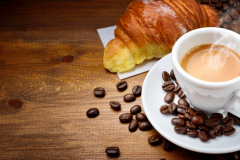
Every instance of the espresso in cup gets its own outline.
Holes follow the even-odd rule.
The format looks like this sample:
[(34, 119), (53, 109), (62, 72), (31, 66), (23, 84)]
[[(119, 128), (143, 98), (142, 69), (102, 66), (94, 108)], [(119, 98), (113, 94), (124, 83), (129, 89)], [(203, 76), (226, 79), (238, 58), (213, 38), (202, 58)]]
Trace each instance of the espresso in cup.
[(240, 56), (233, 50), (225, 46), (218, 44), (201, 44), (203, 45), (196, 46), (190, 49), (183, 57), (180, 62), (181, 67), (189, 74), (194, 77), (201, 80), (211, 82), (222, 82), (230, 80), (235, 78), (239, 76), (240, 74)]

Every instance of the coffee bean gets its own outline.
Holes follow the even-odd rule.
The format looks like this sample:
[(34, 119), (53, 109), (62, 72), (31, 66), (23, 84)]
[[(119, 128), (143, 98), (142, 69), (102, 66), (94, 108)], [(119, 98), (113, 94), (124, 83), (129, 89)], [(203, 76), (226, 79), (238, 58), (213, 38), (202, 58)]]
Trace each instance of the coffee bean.
[(179, 134), (185, 134), (187, 131), (187, 127), (174, 127), (175, 132)]
[(109, 103), (112, 109), (116, 110), (120, 110), (121, 108), (121, 104), (118, 102), (114, 101), (110, 101)]
[(178, 114), (179, 119), (180, 118), (187, 119), (185, 115), (183, 114)]
[(178, 105), (177, 108), (177, 112), (181, 114), (184, 114), (185, 112), (188, 108), (187, 106), (180, 104), (182, 105)]
[(132, 92), (136, 97), (137, 97), (141, 95), (142, 87), (138, 85), (137, 85), (133, 87)]
[(215, 126), (213, 130), (214, 134), (217, 136), (221, 136), (222, 134), (222, 126), (223, 125), (219, 124)]
[(139, 128), (142, 132), (143, 131), (151, 130), (153, 127), (149, 121), (144, 121), (139, 124)]
[(191, 120), (193, 116), (196, 116), (196, 114), (193, 109), (189, 107), (185, 112), (185, 114), (186, 118)]
[(198, 135), (198, 130), (188, 130), (187, 133), (188, 136), (191, 137), (197, 137)]
[(166, 114), (170, 112), (169, 111), (168, 105), (162, 105), (160, 109), (160, 111), (162, 114)]
[(170, 71), (170, 77), (175, 80), (176, 79), (175, 76), (173, 69)]
[(105, 151), (105, 154), (106, 152), (108, 156), (115, 157), (119, 156), (120, 152), (118, 147), (107, 147)]
[(173, 144), (171, 142), (164, 138), (162, 141), (162, 146), (165, 150), (169, 150), (172, 146)]
[(104, 97), (105, 93), (105, 89), (101, 87), (98, 87), (94, 89), (94, 95), (98, 97)]
[(237, 0), (229, 0), (228, 3), (229, 5), (233, 7), (237, 7)]
[(178, 84), (177, 78), (176, 80), (175, 78), (175, 83)]
[(209, 137), (206, 131), (201, 131), (201, 129), (198, 133), (198, 135), (199, 139), (203, 142), (207, 142), (209, 139)]
[(185, 120), (181, 118), (173, 118), (171, 121), (172, 125), (176, 126), (180, 126), (180, 127), (185, 125)]
[(229, 116), (226, 116), (222, 121), (222, 123), (225, 127), (230, 126), (232, 126), (234, 122), (234, 119)]
[(222, 2), (217, 2), (216, 4), (216, 8), (219, 9), (223, 8), (222, 7)]
[(195, 113), (198, 115), (204, 115), (206, 114), (202, 111), (196, 111)]
[(187, 111), (187, 109), (184, 114), (185, 115), (187, 119), (191, 120), (192, 119), (192, 115), (190, 115)]
[(234, 127), (230, 126), (226, 127), (222, 129), (222, 133), (226, 136), (229, 136), (235, 133), (236, 129)]
[(214, 130), (209, 130), (208, 132), (209, 138), (214, 139), (216, 138), (216, 136), (213, 131)]
[(163, 90), (166, 91), (171, 91), (175, 88), (175, 84), (171, 81), (167, 81), (163, 83), (162, 86)]
[(15, 109), (19, 109), (22, 108), (23, 102), (17, 99), (12, 99), (8, 101), (8, 106), (9, 106)]
[(177, 105), (175, 103), (171, 103), (171, 105), (170, 103), (168, 107), (169, 113), (174, 114), (176, 114), (177, 110)]
[(143, 113), (137, 113), (136, 116), (136, 120), (140, 122), (148, 120), (147, 119), (147, 118), (145, 114)]
[(216, 4), (218, 1), (219, 0), (211, 0), (211, 3)]
[(195, 126), (191, 121), (186, 121), (186, 126), (187, 128), (192, 130), (197, 128), (196, 124)]
[(188, 101), (182, 98), (178, 100), (178, 104), (180, 105), (184, 105), (188, 107), (189, 107), (189, 105)]
[(227, 115), (233, 118), (236, 117), (237, 117), (237, 116), (230, 112), (228, 112)]
[(173, 91), (173, 93), (178, 93), (181, 89), (181, 88), (177, 83), (177, 85)]
[(164, 81), (170, 81), (170, 77), (168, 72), (164, 71), (162, 73), (162, 77)]
[[(218, 10), (218, 14), (221, 16), (225, 13), (221, 10)], [(221, 27), (221, 26), (220, 25), (220, 27)]]
[(128, 123), (132, 120), (133, 116), (129, 113), (123, 113), (125, 114), (121, 114), (119, 118), (119, 120), (123, 123)]
[(223, 115), (220, 113), (214, 113), (210, 115), (210, 118), (216, 118), (223, 119)]
[(93, 108), (89, 109), (86, 113), (87, 117), (92, 118), (97, 117), (99, 114), (99, 110), (96, 108)]
[(139, 105), (135, 105), (130, 109), (130, 113), (134, 115), (141, 112), (141, 106)]
[(164, 100), (166, 103), (171, 103), (174, 99), (175, 96), (173, 92), (169, 92), (165, 95)]
[(198, 126), (198, 129), (201, 130), (208, 132), (210, 129), (208, 127), (204, 126)]
[(138, 121), (134, 119), (129, 123), (129, 131), (132, 132), (136, 131), (138, 127)]
[(198, 115), (202, 117), (204, 121), (209, 118), (204, 114), (202, 115)]
[(116, 86), (119, 91), (123, 91), (126, 90), (127, 86), (128, 86), (126, 81), (121, 81), (117, 83)]
[(234, 20), (238, 20), (240, 15), (239, 14), (237, 10), (235, 9), (231, 9), (231, 12), (229, 13), (230, 17)]
[(236, 117), (234, 117), (234, 123), (240, 126), (240, 118)]
[(178, 97), (180, 98), (184, 98), (185, 96), (184, 92), (183, 92), (181, 88), (178, 93)]
[(204, 122), (202, 117), (197, 115), (196, 115), (192, 117), (191, 122), (196, 125), (199, 126), (201, 126), (203, 123)]
[(201, 3), (204, 4), (209, 4), (209, 0), (201, 0)]
[(222, 8), (223, 11), (227, 11), (230, 10), (231, 7), (230, 6), (228, 3), (223, 3)]
[(220, 123), (220, 119), (218, 118), (209, 118), (204, 121), (204, 125), (208, 127), (213, 127), (219, 124)]
[(154, 135), (148, 138), (148, 142), (152, 145), (156, 145), (160, 144), (161, 140), (161, 139), (160, 135)]
[(136, 98), (134, 94), (128, 93), (130, 94), (126, 94), (123, 98), (125, 102), (131, 102), (136, 100)]

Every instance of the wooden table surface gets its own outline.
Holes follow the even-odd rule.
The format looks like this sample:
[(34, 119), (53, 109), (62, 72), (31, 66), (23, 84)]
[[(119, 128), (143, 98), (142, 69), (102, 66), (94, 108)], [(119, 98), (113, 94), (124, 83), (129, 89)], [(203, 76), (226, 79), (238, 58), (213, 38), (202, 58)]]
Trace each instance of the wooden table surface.
[[(115, 25), (120, 17), (125, 11), (131, 0), (15, 0), (0, 0), (0, 7), (0, 159), (110, 159), (105, 152), (105, 148), (111, 146), (119, 146), (121, 155), (116, 159), (163, 159), (172, 160), (228, 159), (231, 154), (219, 155), (211, 155), (192, 152), (177, 146), (168, 151), (164, 150), (161, 145), (151, 146), (148, 142), (148, 137), (158, 133), (155, 129), (148, 131), (138, 131), (131, 133), (128, 129), (128, 124), (119, 123), (119, 115), (128, 112), (134, 104), (142, 105), (140, 96), (135, 102), (127, 103), (123, 101), (123, 95), (130, 93), (133, 86), (143, 84), (146, 73), (126, 79), (129, 87), (123, 92), (119, 92), (116, 88), (116, 83), (120, 81), (117, 75), (109, 72), (103, 68), (102, 60), (104, 48), (97, 33), (96, 29)], [(91, 119), (86, 117), (86, 111), (91, 108), (99, 108), (100, 116)], [(93, 91), (95, 87), (104, 87), (107, 95), (103, 98), (94, 97)], [(16, 109), (9, 107), (8, 102), (12, 99), (20, 99), (23, 103), (22, 108)], [(113, 111), (108, 104), (110, 100), (119, 101), (122, 105), (122, 111)], [(70, 54), (74, 59), (72, 63), (62, 63), (62, 58)]]

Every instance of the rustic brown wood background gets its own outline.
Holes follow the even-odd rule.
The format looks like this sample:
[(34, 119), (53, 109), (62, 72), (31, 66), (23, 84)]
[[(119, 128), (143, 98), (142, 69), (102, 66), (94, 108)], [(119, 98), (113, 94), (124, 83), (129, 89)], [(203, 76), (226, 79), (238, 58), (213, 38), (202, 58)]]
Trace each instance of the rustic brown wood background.
[[(96, 29), (115, 25), (120, 16), (124, 13), (131, 0), (15, 0), (0, 0), (0, 7), (0, 159), (107, 159), (105, 148), (109, 146), (119, 146), (121, 153), (119, 159), (157, 159), (164, 158), (168, 160), (181, 159), (188, 160), (193, 159), (197, 160), (204, 159), (226, 159), (227, 155), (209, 155), (192, 152), (177, 146), (166, 152), (161, 146), (150, 146), (147, 140), (149, 136), (157, 134), (156, 130), (146, 131), (145, 132), (138, 130), (132, 133), (128, 132), (128, 124), (121, 124), (118, 119), (120, 114), (128, 112), (131, 107), (136, 104), (142, 105), (141, 97), (131, 103), (124, 103), (122, 96), (131, 91), (133, 85), (142, 85), (145, 77), (146, 73), (126, 79), (130, 87), (124, 92), (118, 92), (115, 86), (119, 79), (116, 74), (112, 74), (103, 68), (102, 58), (104, 48), (97, 33)], [(86, 110), (94, 107), (99, 108), (101, 115), (92, 119), (86, 117)], [(23, 107), (19, 109), (10, 108), (7, 103), (11, 99), (20, 99), (23, 103)], [(103, 98), (96, 98), (93, 94), (94, 87), (104, 87), (107, 95)], [(112, 100), (122, 102), (122, 110), (118, 112), (111, 110), (108, 102)], [(67, 55), (73, 55), (75, 60), (71, 63), (63, 63), (62, 58)]]

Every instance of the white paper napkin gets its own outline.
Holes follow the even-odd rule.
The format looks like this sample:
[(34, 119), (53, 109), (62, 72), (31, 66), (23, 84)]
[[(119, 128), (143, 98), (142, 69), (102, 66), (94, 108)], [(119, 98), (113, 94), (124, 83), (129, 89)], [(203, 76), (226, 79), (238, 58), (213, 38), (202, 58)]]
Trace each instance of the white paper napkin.
[[(122, 79), (123, 79), (139, 74), (147, 71), (151, 69), (152, 67), (159, 59), (151, 59), (153, 60), (148, 60), (143, 62), (143, 63), (136, 65), (132, 70), (122, 73), (117, 73), (119, 78)], [(116, 30), (116, 26), (113, 26), (109, 27), (97, 29), (97, 31), (102, 42), (104, 47), (105, 48), (107, 44), (110, 40), (115, 38), (114, 33), (115, 28)]]

